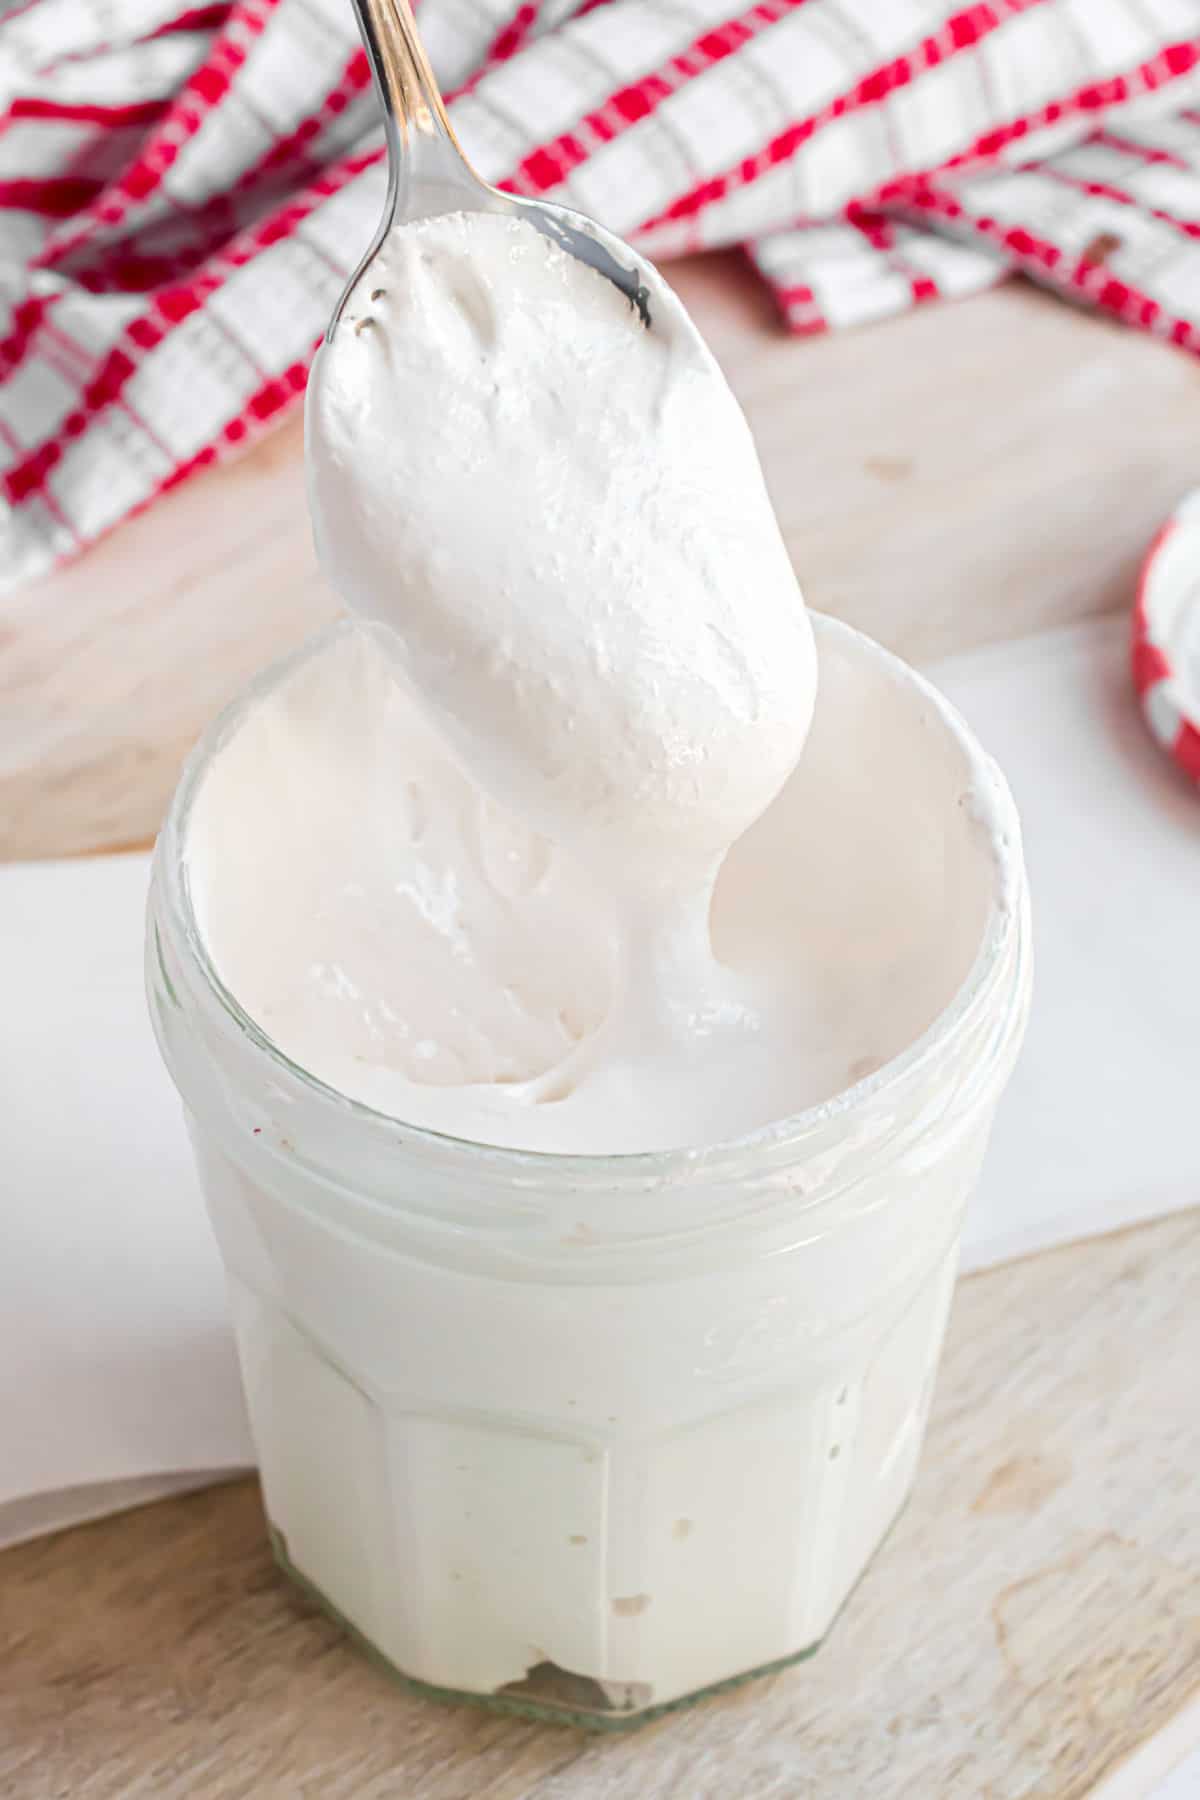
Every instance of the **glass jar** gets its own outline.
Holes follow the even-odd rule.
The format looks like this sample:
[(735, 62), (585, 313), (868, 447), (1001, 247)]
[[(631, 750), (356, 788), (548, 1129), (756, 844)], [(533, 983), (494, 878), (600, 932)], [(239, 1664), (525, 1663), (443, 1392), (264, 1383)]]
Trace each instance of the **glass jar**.
[(148, 975), (154, 1027), (182, 1099), (225, 1266), (273, 1544), (280, 1564), (397, 1674), (422, 1690), (597, 1728), (623, 1727), (730, 1681), (792, 1662), (817, 1648), (903, 1503), (915, 1471), (952, 1291), (962, 1216), (1024, 1027), (1031, 978), (1028, 903), (1015, 816), (1002, 821), (993, 906), (971, 969), (951, 1004), (909, 1049), (829, 1103), (736, 1142), (707, 1149), (602, 1157), (499, 1150), (409, 1127), (342, 1096), (287, 1059), (224, 988), (196, 928), (184, 854), (189, 806), (228, 721), (203, 744), (182, 782), (157, 850), (149, 910)]

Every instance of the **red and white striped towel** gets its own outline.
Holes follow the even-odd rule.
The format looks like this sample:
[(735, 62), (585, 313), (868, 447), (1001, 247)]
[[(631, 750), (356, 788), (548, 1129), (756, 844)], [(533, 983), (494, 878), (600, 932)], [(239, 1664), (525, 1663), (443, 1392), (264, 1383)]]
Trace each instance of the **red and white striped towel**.
[[(1200, 348), (1200, 0), (523, 0), (421, 0), (420, 23), (463, 143), (485, 177), (521, 193), (555, 198), (593, 214), (655, 256), (742, 243), (777, 295), (784, 320), (799, 333), (858, 323), (989, 285), (1013, 268), (1194, 351)], [(326, 318), (374, 228), (383, 198), (381, 130), (348, 0), (0, 0), (0, 584), (13, 585), (71, 554), (201, 466), (237, 452), (297, 401)]]

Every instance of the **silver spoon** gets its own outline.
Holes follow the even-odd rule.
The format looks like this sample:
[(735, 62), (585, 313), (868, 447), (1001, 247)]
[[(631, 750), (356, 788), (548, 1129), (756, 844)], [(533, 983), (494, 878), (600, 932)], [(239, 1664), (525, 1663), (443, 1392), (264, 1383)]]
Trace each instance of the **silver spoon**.
[(484, 182), (471, 166), (455, 136), (407, 0), (351, 0), (384, 110), (389, 179), (382, 219), (370, 247), (338, 301), (325, 336), (330, 340), (349, 298), (395, 225), (454, 212), (488, 212), (523, 218), (560, 247), (613, 282), (646, 328), (651, 327), (651, 289), (631, 247), (582, 215), (548, 203), (513, 197)]

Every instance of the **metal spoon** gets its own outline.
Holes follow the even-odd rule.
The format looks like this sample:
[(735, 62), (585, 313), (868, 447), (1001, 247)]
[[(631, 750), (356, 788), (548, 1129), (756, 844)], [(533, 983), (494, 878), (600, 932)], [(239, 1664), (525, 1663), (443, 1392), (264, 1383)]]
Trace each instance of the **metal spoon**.
[(651, 326), (651, 288), (631, 247), (582, 215), (554, 205), (504, 194), (481, 179), (471, 166), (455, 136), (407, 0), (351, 0), (384, 110), (389, 177), (383, 216), (372, 243), (339, 300), (325, 335), (330, 340), (349, 298), (395, 225), (453, 212), (489, 212), (521, 217), (558, 245), (614, 283), (647, 329)]

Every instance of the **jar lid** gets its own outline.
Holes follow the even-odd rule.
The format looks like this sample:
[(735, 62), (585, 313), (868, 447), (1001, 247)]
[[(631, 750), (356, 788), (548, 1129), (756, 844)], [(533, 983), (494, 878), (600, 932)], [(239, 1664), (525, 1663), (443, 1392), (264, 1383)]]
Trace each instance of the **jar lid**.
[(1180, 503), (1155, 538), (1143, 566), (1134, 610), (1132, 644), (1133, 679), (1153, 737), (1192, 780), (1200, 787), (1200, 490), (1193, 491)]

